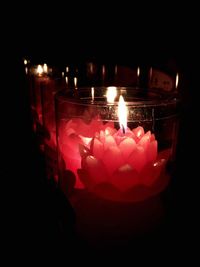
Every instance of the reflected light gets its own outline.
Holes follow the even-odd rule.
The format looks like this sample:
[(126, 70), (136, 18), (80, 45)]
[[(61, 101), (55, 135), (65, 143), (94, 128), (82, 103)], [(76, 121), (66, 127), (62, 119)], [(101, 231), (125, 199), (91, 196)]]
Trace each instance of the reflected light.
[(115, 98), (117, 95), (117, 88), (114, 86), (109, 86), (111, 87), (107, 87), (107, 92), (106, 95), (108, 104), (109, 103), (113, 103), (115, 99)]
[(94, 100), (94, 87), (91, 87), (91, 91), (92, 103)]
[(74, 77), (74, 84), (76, 90), (77, 88), (77, 77)]
[(140, 75), (140, 67), (137, 67), (137, 77), (141, 76)]
[(41, 65), (38, 65), (37, 70), (36, 69), (37, 74), (42, 75), (43, 71), (43, 69)]
[(126, 105), (126, 104), (122, 95), (120, 95), (118, 107), (118, 115), (120, 127), (124, 134), (125, 132), (125, 131), (127, 128), (127, 117), (128, 111)]
[(175, 86), (176, 90), (178, 88), (179, 78), (179, 74), (177, 72), (176, 77)]
[(46, 63), (44, 63), (43, 68), (43, 72), (46, 73), (48, 72), (48, 68)]

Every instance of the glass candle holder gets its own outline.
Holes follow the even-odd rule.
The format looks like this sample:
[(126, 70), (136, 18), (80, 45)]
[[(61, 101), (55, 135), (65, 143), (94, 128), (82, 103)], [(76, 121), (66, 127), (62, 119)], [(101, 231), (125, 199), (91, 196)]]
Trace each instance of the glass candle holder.
[(78, 193), (82, 192), (86, 192), (98, 198), (110, 201), (128, 203), (142, 201), (158, 194), (165, 189), (171, 176), (172, 165), (175, 160), (178, 126), (179, 99), (176, 93), (156, 89), (144, 89), (133, 87), (112, 87), (92, 87), (73, 89), (75, 90), (62, 91), (56, 94), (56, 114), (58, 149), (59, 173), (59, 184), (64, 193), (71, 198)]
[(57, 166), (58, 168), (57, 157), (57, 148), (56, 131), (55, 108), (54, 95), (55, 97), (56, 92), (66, 87), (66, 83), (65, 82), (64, 77), (62, 77), (61, 72), (57, 72), (59, 71), (53, 69), (51, 75), (43, 88), (42, 87), (41, 94), (42, 111), (43, 125), (43, 136), (44, 150), (46, 169), (46, 175), (48, 179), (55, 178), (53, 179), (57, 181), (58, 177), (58, 173)]

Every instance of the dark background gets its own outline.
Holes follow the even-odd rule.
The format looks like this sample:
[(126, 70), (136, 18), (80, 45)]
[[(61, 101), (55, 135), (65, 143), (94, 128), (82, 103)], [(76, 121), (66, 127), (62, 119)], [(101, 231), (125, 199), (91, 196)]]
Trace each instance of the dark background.
[[(13, 95), (14, 109), (12, 129), (14, 128), (16, 133), (14, 139), (11, 133), (11, 145), (14, 150), (14, 162), (8, 164), (7, 171), (12, 184), (8, 194), (14, 196), (11, 205), (9, 230), (12, 234), (12, 246), (20, 251), (19, 256), (25, 254), (31, 259), (41, 255), (47, 260), (54, 256), (58, 259), (67, 257), (75, 261), (80, 258), (90, 261), (93, 254), (100, 260), (104, 255), (111, 256), (113, 260), (119, 257), (132, 259), (137, 258), (157, 261), (159, 254), (164, 260), (171, 260), (176, 256), (180, 260), (188, 257), (192, 260), (195, 253), (194, 239), (197, 235), (196, 219), (198, 211), (196, 207), (197, 200), (196, 195), (196, 189), (198, 176), (196, 172), (196, 163), (194, 154), (197, 150), (198, 136), (195, 101), (197, 88), (197, 80), (195, 76), (195, 66), (197, 54), (195, 35), (188, 29), (188, 25), (182, 24), (183, 20), (178, 18), (171, 20), (162, 19), (165, 23), (158, 27), (162, 16), (156, 18), (152, 24), (147, 20), (142, 27), (142, 17), (132, 21), (130, 15), (125, 16), (125, 20), (118, 15), (113, 15), (113, 20), (104, 17), (103, 12), (100, 16), (82, 16), (79, 23), (75, 25), (76, 11), (73, 20), (67, 19), (55, 24), (56, 17), (52, 17), (41, 26), (37, 25), (42, 21), (39, 17), (35, 27), (33, 21), (34, 16), (27, 17), (20, 27), (20, 31), (14, 52), (13, 73), (12, 81), (15, 91)], [(23, 65), (23, 57), (27, 57), (36, 63), (43, 62), (59, 64), (67, 62), (83, 62), (88, 59), (106, 62), (153, 62), (158, 65), (163, 66), (170, 63), (180, 72), (181, 84), (182, 105), (181, 122), (177, 155), (177, 163), (175, 175), (163, 197), (166, 214), (165, 220), (157, 229), (129, 242), (125, 247), (112, 248), (108, 251), (97, 251), (83, 243), (73, 232), (74, 215), (68, 202), (53, 188), (45, 182), (41, 158), (37, 150), (34, 136), (31, 131), (31, 121), (26, 84)], [(64, 221), (65, 228), (58, 223)], [(189, 45), (185, 40), (190, 40)], [(191, 251), (193, 256), (189, 256)], [(100, 23), (96, 23), (99, 19)]]

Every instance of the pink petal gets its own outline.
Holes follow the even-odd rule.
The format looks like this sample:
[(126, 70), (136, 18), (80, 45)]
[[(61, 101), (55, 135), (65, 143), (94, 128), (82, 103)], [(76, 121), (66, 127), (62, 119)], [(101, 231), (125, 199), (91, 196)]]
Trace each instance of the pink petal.
[(106, 181), (107, 179), (107, 173), (105, 168), (104, 165), (101, 160), (99, 160), (92, 156), (88, 156), (85, 161), (85, 168), (88, 172), (90, 176), (90, 177), (95, 184), (101, 183)]
[(150, 142), (154, 141), (155, 139), (155, 135), (153, 134), (151, 134)]
[(157, 141), (155, 140), (156, 141), (152, 141), (149, 145), (146, 152), (147, 160), (147, 162), (152, 162), (156, 160), (157, 156)]
[(103, 155), (104, 150), (103, 149), (103, 144), (96, 138), (94, 138), (93, 144), (92, 153), (94, 156), (95, 157), (98, 159), (101, 159)]
[(113, 147), (109, 147), (104, 153), (103, 158), (102, 156), (102, 161), (103, 161), (109, 174), (112, 175), (112, 173), (116, 170), (121, 166), (125, 163), (124, 162), (120, 149), (116, 146), (111, 146)]
[(126, 191), (131, 188), (137, 184), (138, 184), (138, 178), (139, 176), (136, 170), (133, 169), (130, 165), (126, 164), (126, 165), (121, 166), (118, 170), (114, 172), (111, 178), (111, 183), (121, 191)]
[(135, 150), (132, 152), (127, 161), (129, 165), (130, 164), (133, 168), (134, 169), (136, 169), (139, 173), (143, 167), (146, 163), (146, 155), (144, 151), (144, 148), (140, 146), (137, 146)]
[(112, 138), (114, 137), (110, 135), (106, 136), (105, 134), (104, 150), (105, 150), (113, 146), (116, 146), (116, 143), (114, 138)]
[(125, 160), (127, 160), (127, 159), (136, 147), (136, 143), (135, 143), (134, 139), (133, 139), (129, 137), (128, 137), (122, 141), (119, 145), (119, 148)]
[(141, 139), (144, 134), (144, 130), (143, 127), (139, 126), (138, 127), (132, 130), (135, 136), (135, 139), (136, 143)]
[(144, 136), (143, 134), (143, 137), (139, 140), (138, 144), (143, 147), (146, 152), (146, 150), (150, 142), (150, 140), (151, 134), (149, 130)]

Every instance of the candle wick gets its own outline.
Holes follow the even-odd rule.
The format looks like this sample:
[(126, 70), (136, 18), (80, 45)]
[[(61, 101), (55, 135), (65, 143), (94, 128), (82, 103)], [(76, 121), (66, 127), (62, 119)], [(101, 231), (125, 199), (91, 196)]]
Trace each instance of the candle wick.
[(125, 133), (125, 128), (123, 124), (122, 123), (122, 129), (124, 135)]

